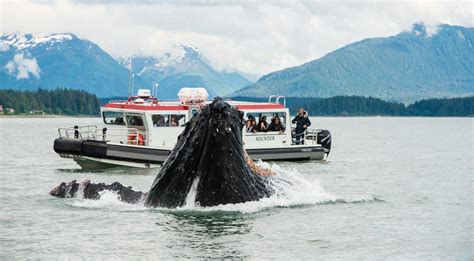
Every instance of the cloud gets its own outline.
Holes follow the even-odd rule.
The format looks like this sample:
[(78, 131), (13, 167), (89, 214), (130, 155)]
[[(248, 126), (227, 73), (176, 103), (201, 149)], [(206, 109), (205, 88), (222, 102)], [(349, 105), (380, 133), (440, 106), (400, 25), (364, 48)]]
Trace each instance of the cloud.
[(432, 25), (426, 25), (422, 22), (414, 24), (413, 23), (412, 29), (409, 31), (419, 36), (431, 37), (437, 34), (441, 28), (440, 29), (440, 25), (436, 24)]
[(9, 50), (9, 46), (6, 42), (2, 41), (0, 41), (0, 52), (7, 51)]
[(14, 76), (18, 79), (28, 79), (31, 75), (39, 79), (41, 70), (40, 69), (35, 58), (31, 59), (27, 57), (23, 53), (19, 53), (14, 56), (12, 60), (7, 63), (5, 67), (9, 74)]
[[(428, 28), (436, 29), (438, 24), (446, 23), (472, 27), (474, 14), (472, 1), (428, 1), (424, 0), (412, 1), (288, 1), (226, 1), (184, 0), (178, 1), (164, 0), (160, 1), (100, 0), (3, 0), (2, 5), (2, 33), (13, 32), (34, 33), (69, 32), (77, 34), (94, 42), (114, 56), (128, 56), (139, 51), (148, 54), (157, 55), (177, 44), (188, 43), (195, 45), (219, 68), (233, 67), (244, 72), (261, 74), (297, 65), (320, 57), (336, 49), (355, 41), (370, 37), (383, 37), (393, 35), (403, 31), (411, 30), (413, 23), (423, 21)], [(23, 16), (17, 15), (20, 10)]]

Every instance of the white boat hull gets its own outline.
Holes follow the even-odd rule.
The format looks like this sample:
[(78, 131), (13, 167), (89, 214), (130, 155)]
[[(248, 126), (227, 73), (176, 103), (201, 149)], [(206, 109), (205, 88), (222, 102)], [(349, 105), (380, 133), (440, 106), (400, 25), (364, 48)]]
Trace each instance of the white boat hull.
[[(65, 138), (57, 138), (54, 143), (54, 149), (61, 157), (74, 159), (82, 168), (92, 168), (112, 166), (122, 166), (144, 168), (152, 168), (159, 167), (167, 158), (171, 150), (141, 146), (122, 144), (113, 144), (101, 141), (89, 140), (81, 140)], [(298, 146), (275, 148), (248, 149), (247, 152), (252, 160), (283, 160), (287, 161), (308, 160), (324, 160), (329, 151), (319, 145), (313, 146), (302, 145)]]

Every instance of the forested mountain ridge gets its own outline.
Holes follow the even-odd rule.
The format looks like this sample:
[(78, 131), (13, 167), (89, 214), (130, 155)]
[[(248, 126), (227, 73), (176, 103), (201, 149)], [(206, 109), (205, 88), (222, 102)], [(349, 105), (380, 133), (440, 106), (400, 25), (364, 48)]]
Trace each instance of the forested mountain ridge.
[(35, 91), (0, 90), (0, 106), (1, 104), (4, 110), (13, 109), (15, 114), (20, 114), (29, 113), (32, 111), (41, 111), (47, 114), (66, 115), (99, 115), (99, 101), (97, 97), (84, 91), (62, 89), (50, 90), (40, 89)]
[(302, 97), (318, 97), (349, 96), (353, 95), (378, 97), (387, 100), (410, 102), (426, 98), (468, 96), (474, 94), (474, 28), (446, 25), (440, 25), (437, 32), (430, 34), (424, 24), (415, 24), (411, 31), (385, 38), (370, 38), (346, 46), (317, 59), (301, 65), (268, 74), (262, 77), (254, 84), (235, 92), (232, 96), (264, 97), (272, 94)]
[[(474, 96), (459, 98), (452, 98), (430, 99), (421, 100), (407, 106), (401, 103), (385, 101), (379, 98), (356, 96), (337, 96), (328, 98), (316, 98), (286, 97), (286, 105), (292, 114), (296, 114), (299, 108), (303, 107), (308, 112), (310, 116), (427, 116), (431, 117), (450, 116), (474, 116)], [(262, 102), (266, 102), (267, 98), (243, 97), (234, 97), (235, 100), (240, 100)]]
[[(474, 96), (462, 98), (440, 99), (430, 99), (418, 101), (407, 106), (401, 103), (391, 102), (384, 101), (378, 98), (353, 96), (338, 96), (329, 98), (315, 98), (287, 97), (286, 104), (293, 115), (302, 106), (309, 112), (310, 116), (368, 116), (372, 115), (389, 116), (474, 116)], [(47, 114), (66, 115), (87, 115), (98, 116), (100, 111), (99, 106), (120, 97), (103, 98), (99, 99), (94, 95), (83, 91), (62, 89), (50, 90), (38, 89), (40, 90), (32, 91), (0, 90), (0, 104), (5, 112), (9, 109), (15, 110), (10, 114), (28, 114), (32, 111), (38, 110)], [(233, 99), (238, 100), (257, 101), (266, 102), (267, 98), (234, 97)]]

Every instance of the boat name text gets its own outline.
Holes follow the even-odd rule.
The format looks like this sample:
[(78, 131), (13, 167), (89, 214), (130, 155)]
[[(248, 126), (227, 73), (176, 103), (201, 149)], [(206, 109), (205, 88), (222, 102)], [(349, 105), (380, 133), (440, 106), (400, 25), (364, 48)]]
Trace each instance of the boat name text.
[(275, 140), (275, 137), (273, 136), (258, 136), (257, 138), (256, 136), (256, 141), (271, 141)]

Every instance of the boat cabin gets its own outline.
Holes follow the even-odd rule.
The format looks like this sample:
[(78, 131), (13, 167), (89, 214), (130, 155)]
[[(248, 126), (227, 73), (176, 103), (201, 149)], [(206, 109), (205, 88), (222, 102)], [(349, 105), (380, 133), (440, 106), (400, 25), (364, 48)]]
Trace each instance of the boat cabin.
[[(150, 95), (148, 90), (140, 90), (137, 96), (130, 97), (127, 101), (111, 101), (101, 107), (101, 114), (105, 128), (105, 133), (109, 141), (124, 144), (139, 145), (171, 149), (173, 148), (179, 135), (183, 131), (185, 123), (205, 105), (209, 103), (207, 91), (201, 88), (197, 90), (183, 88), (179, 94), (180, 101), (159, 101)], [(272, 96), (268, 103), (245, 102), (228, 100), (228, 103), (243, 111), (245, 120), (255, 119), (257, 125), (261, 119), (266, 119), (268, 128), (273, 118), (278, 117), (284, 127), (284, 131), (271, 131), (263, 132), (243, 130), (243, 140), (247, 148), (271, 148), (277, 145), (281, 146), (287, 144), (291, 145), (291, 122), (288, 109), (279, 101), (285, 98)]]
[[(111, 101), (101, 107), (102, 129), (95, 125), (77, 126), (58, 129), (59, 136), (54, 143), (54, 150), (64, 158), (72, 158), (83, 167), (97, 164), (120, 165), (136, 167), (155, 167), (164, 162), (176, 143), (179, 135), (184, 129), (185, 124), (206, 105), (210, 103), (207, 91), (203, 88), (183, 88), (178, 92), (179, 101), (160, 101), (151, 95), (149, 90), (139, 90), (137, 95), (130, 97), (126, 100), (117, 100)], [(261, 131), (255, 126), (250, 127), (244, 126), (242, 133), (244, 146), (248, 154), (252, 159), (273, 160), (308, 160), (312, 159), (321, 160), (326, 158), (329, 153), (331, 145), (331, 137), (329, 132), (325, 130), (312, 129), (305, 132), (304, 144), (298, 145), (294, 143), (295, 134), (291, 122), (292, 118), (285, 104), (285, 96), (270, 96), (267, 102), (249, 102), (228, 100), (227, 102), (244, 112), (244, 119), (249, 123), (258, 124), (265, 121), (267, 130)], [(278, 120), (282, 124), (277, 124), (278, 128), (268, 129), (273, 122)]]

